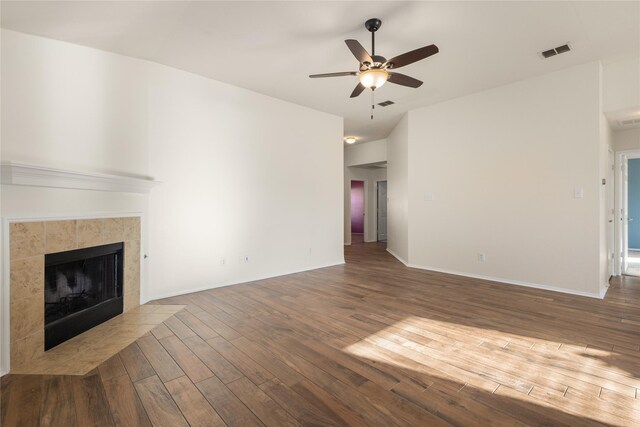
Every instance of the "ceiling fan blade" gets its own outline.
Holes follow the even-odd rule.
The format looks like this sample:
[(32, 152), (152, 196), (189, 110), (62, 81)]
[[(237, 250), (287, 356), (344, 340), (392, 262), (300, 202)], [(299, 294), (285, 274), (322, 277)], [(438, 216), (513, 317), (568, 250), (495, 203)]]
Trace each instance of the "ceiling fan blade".
[(350, 96), (352, 98), (354, 98), (360, 95), (366, 88), (360, 83), (358, 83), (358, 84), (353, 91)]
[(373, 64), (374, 61), (366, 50), (358, 41), (353, 39), (348, 39), (350, 40), (345, 40), (345, 42), (352, 53), (360, 63), (368, 62), (369, 64)]
[(390, 69), (396, 69), (410, 64), (426, 58), (435, 54), (439, 52), (438, 47), (432, 44), (397, 56), (387, 61), (388, 67)]
[(388, 81), (396, 84), (413, 88), (417, 88), (421, 86), (423, 82), (412, 77), (400, 73), (390, 72), (389, 73)]
[(309, 75), (310, 78), (320, 78), (328, 77), (349, 76), (355, 76), (358, 74), (355, 72), (336, 72), (334, 73), (329, 73), (319, 74)]

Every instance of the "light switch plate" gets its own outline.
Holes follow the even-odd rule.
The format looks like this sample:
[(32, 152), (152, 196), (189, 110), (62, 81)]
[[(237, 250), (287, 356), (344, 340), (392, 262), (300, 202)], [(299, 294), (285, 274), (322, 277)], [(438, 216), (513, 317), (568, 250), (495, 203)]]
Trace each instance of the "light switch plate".
[(584, 190), (585, 189), (576, 187), (575, 189), (574, 187), (574, 198), (584, 198)]

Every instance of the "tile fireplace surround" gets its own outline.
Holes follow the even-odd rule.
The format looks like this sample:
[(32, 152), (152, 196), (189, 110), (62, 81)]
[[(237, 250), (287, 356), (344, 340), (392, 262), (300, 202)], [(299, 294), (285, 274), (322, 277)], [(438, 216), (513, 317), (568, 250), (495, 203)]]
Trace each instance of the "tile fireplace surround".
[[(91, 247), (111, 243), (124, 242), (124, 313), (129, 312), (139, 306), (140, 294), (140, 217), (118, 217), (112, 218), (43, 221), (31, 222), (14, 222), (9, 225), (10, 271), (10, 351), (11, 371), (27, 373), (34, 369), (46, 359), (44, 349), (44, 266), (45, 254)], [(47, 356), (68, 343), (67, 348), (81, 347), (80, 343), (84, 335), (91, 336), (92, 331), (100, 328), (105, 329), (102, 324), (47, 352)]]

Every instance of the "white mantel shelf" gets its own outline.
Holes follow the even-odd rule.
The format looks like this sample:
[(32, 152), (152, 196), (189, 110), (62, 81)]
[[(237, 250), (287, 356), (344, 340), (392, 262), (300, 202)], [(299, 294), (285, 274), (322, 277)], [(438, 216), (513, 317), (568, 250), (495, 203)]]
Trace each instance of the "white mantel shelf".
[(3, 162), (0, 166), (2, 184), (72, 189), (117, 192), (140, 193), (149, 193), (152, 188), (161, 183), (150, 179), (134, 178), (122, 175), (117, 175), (81, 172), (58, 169), (29, 164), (14, 162)]

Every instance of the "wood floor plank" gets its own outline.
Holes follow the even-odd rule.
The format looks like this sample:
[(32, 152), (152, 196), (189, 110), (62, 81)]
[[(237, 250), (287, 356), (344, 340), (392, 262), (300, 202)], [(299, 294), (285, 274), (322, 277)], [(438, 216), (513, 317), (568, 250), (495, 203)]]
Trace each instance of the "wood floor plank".
[(151, 333), (157, 338), (155, 339), (160, 339), (165, 338), (169, 336), (174, 335), (172, 331), (163, 323), (161, 323), (153, 329), (152, 328)]
[(210, 346), (198, 336), (194, 336), (183, 340), (186, 345), (224, 384), (228, 383), (243, 377), (242, 373)]
[(102, 383), (100, 375), (97, 371), (88, 375), (74, 378), (72, 384), (76, 416), (78, 426), (113, 427), (114, 423), (112, 418), (110, 409)]
[(360, 426), (366, 426), (370, 425), (362, 416), (344, 405), (334, 396), (308, 380), (304, 380), (291, 387), (294, 391), (316, 407), (325, 414), (333, 419), (337, 420), (339, 425)]
[(219, 336), (219, 334), (209, 327), (203, 322), (192, 314), (193, 313), (183, 311), (176, 314), (176, 317), (195, 333), (199, 336), (205, 341)]
[(183, 339), (191, 337), (196, 336), (196, 333), (187, 326), (180, 320), (175, 316), (171, 316), (171, 317), (164, 322), (164, 323), (178, 338)]
[(102, 381), (105, 392), (109, 405), (114, 423), (115, 427), (124, 427), (135, 426), (150, 427), (151, 423), (134, 387), (128, 376), (121, 376)]
[(134, 342), (124, 349), (119, 354), (122, 362), (129, 376), (133, 382), (155, 375), (157, 374), (140, 349), (137, 343)]
[(290, 388), (275, 378), (260, 385), (260, 387), (265, 393), (299, 421), (303, 426), (331, 426), (338, 425), (337, 421), (328, 417), (320, 410), (307, 401)]
[(163, 382), (166, 382), (185, 375), (181, 368), (179, 366), (154, 336), (147, 336), (137, 340), (137, 343), (158, 376)]
[(154, 427), (188, 427), (189, 425), (182, 413), (157, 375), (139, 381), (135, 383), (136, 390), (151, 422)]
[(73, 390), (70, 385), (70, 381), (65, 376), (51, 376), (43, 380), (42, 402), (40, 413), (40, 427), (72, 427), (77, 425), (75, 407), (75, 402)]
[(239, 350), (225, 339), (219, 336), (206, 341), (209, 345), (231, 363), (248, 378), (255, 384), (259, 385), (274, 377), (272, 374)]
[(172, 336), (164, 338), (160, 340), (161, 344), (179, 365), (192, 382), (196, 383), (211, 377), (214, 375), (212, 371), (176, 336)]
[(127, 372), (118, 353), (104, 362), (98, 367), (101, 377), (106, 380), (117, 377), (118, 376), (127, 375)]
[(185, 376), (165, 383), (167, 389), (187, 420), (190, 426), (195, 427), (208, 427), (227, 426), (217, 413), (202, 395), (189, 378)]
[(236, 425), (241, 426), (263, 426), (263, 424), (237, 397), (231, 390), (216, 377), (212, 377), (195, 385), (228, 426), (232, 426)]
[(40, 424), (42, 400), (42, 383), (46, 377), (31, 375), (19, 375), (9, 379), (7, 376), (2, 377), (3, 392), (1, 397), (3, 400), (2, 426), (15, 426), (26, 427), (37, 426)]
[(300, 424), (286, 411), (277, 403), (268, 396), (259, 388), (247, 378), (242, 378), (227, 385), (229, 389), (267, 426), (279, 427), (290, 426), (300, 426)]

